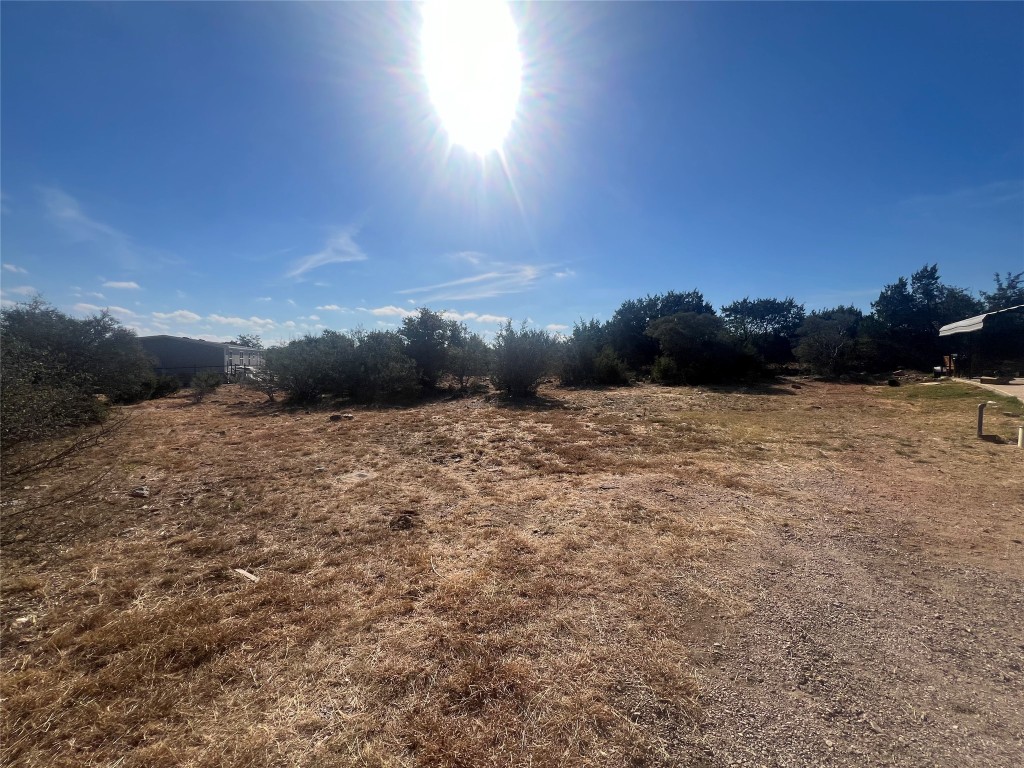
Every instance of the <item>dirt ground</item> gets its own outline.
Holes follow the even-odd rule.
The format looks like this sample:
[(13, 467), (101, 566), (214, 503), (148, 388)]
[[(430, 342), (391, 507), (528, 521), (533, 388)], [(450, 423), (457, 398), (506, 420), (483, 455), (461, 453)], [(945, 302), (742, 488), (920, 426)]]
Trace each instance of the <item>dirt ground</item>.
[[(235, 387), (223, 387), (201, 405), (179, 396), (127, 408), (124, 429), (62, 468), (3, 493), (3, 715), (0, 757), (8, 765), (455, 766), (1018, 766), (1024, 761), (1024, 454), (1010, 442), (1024, 418), (1020, 402), (992, 395), (985, 440), (975, 437), (976, 405), (990, 395), (964, 385), (923, 383), (894, 388), (787, 380), (759, 389), (630, 388), (597, 392), (545, 388), (537, 402), (516, 405), (483, 396), (438, 400), (413, 409), (288, 410)], [(75, 497), (32, 510), (83, 488)]]

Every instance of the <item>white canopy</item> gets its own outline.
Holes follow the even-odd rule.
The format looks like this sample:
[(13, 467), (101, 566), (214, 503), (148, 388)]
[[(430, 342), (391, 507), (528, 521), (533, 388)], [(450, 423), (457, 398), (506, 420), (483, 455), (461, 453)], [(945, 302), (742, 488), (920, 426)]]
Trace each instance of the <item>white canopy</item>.
[(986, 317), (1003, 312), (1015, 310), (1024, 309), (1024, 305), (1019, 305), (1007, 308), (975, 316), (943, 326), (939, 329), (939, 336), (945, 336), (960, 333), (964, 333), (976, 331), (982, 329)]

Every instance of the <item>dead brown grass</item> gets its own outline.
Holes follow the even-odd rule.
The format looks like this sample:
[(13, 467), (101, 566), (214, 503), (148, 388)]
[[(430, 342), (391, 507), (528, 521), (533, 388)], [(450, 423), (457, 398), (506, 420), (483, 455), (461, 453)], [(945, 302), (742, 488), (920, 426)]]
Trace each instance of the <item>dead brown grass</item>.
[[(411, 410), (363, 410), (351, 422), (268, 406), (233, 387), (224, 387), (196, 406), (179, 397), (132, 407), (132, 421), (114, 447), (86, 452), (72, 468), (44, 477), (34, 487), (5, 489), (3, 593), (3, 761), (15, 765), (379, 765), (682, 765), (701, 713), (691, 659), (695, 624), (744, 611), (727, 588), (707, 578), (723, 551), (767, 522), (793, 517), (827, 471), (893, 473), (931, 493), (925, 472), (940, 467), (977, 501), (1005, 499), (1007, 484), (982, 484), (958, 459), (963, 455), (1009, 473), (1016, 458), (1008, 447), (971, 440), (955, 399), (935, 401), (929, 411), (902, 394), (809, 384), (802, 389), (740, 392), (643, 387), (603, 392), (549, 390), (541, 408), (513, 408), (479, 399), (439, 402)], [(107, 467), (110, 479), (83, 498), (41, 510), (27, 521), (17, 513)], [(147, 500), (127, 495), (138, 484), (151, 488)], [(1000, 515), (980, 503), (991, 526)], [(260, 578), (255, 584), (232, 569), (244, 569)]]

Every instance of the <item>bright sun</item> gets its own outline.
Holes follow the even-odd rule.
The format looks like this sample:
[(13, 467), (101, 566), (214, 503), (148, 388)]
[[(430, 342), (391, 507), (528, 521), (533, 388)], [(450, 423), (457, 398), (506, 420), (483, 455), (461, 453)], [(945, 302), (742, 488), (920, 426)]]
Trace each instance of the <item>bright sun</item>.
[(500, 149), (509, 131), (516, 112), (521, 86), (522, 63), (517, 40), (517, 29), (508, 6), (500, 0), (427, 0), (422, 9), (422, 58), (424, 72), (433, 103), (452, 142), (481, 155)]

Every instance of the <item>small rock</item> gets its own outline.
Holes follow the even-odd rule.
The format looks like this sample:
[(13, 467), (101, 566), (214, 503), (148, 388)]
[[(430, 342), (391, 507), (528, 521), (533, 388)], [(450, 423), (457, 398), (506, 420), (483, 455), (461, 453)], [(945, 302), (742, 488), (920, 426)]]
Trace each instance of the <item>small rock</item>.
[(147, 486), (140, 486), (131, 490), (129, 494), (131, 497), (138, 498), (149, 498), (150, 494), (150, 491)]
[(329, 421), (334, 422), (341, 421), (342, 417), (341, 415), (337, 414), (333, 414), (329, 416)]
[(834, 742), (826, 738), (825, 742), (826, 746), (830, 748), (834, 747)]

